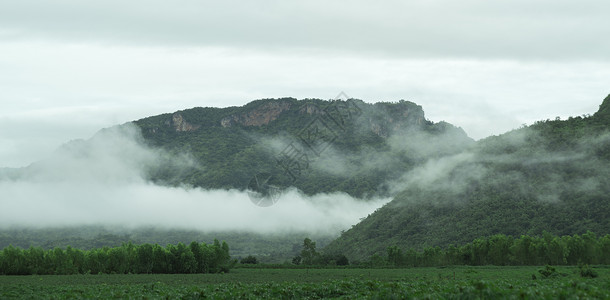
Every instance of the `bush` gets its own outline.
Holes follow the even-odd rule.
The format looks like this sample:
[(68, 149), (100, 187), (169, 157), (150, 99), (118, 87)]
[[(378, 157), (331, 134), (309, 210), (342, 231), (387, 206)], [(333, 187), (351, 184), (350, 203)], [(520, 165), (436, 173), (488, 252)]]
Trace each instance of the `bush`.
[(547, 265), (546, 264), (545, 269), (541, 269), (537, 271), (545, 278), (552, 277), (556, 277), (557, 275), (556, 269), (553, 267), (549, 265)]
[(578, 268), (580, 268), (580, 276), (584, 278), (594, 278), (598, 277), (598, 273), (594, 271), (594, 270), (587, 265), (582, 266), (582, 265)]
[(246, 257), (241, 259), (240, 263), (243, 264), (257, 264), (258, 262), (257, 258), (254, 256), (250, 255)]

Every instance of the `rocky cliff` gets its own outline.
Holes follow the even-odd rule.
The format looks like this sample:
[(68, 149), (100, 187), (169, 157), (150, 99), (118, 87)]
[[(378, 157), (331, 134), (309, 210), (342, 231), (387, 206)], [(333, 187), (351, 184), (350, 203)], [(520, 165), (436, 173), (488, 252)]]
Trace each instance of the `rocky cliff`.
[[(220, 109), (214, 117), (205, 121), (198, 118), (188, 116), (187, 111), (178, 112), (165, 116), (164, 126), (169, 127), (176, 132), (186, 132), (195, 131), (204, 126), (219, 126), (224, 128), (239, 127), (258, 127), (271, 124), (281, 118), (288, 119), (306, 115), (311, 119), (318, 117), (328, 117), (335, 121), (344, 118), (348, 114), (352, 117), (357, 117), (357, 123), (376, 135), (384, 138), (389, 136), (395, 131), (421, 128), (430, 122), (426, 120), (422, 107), (411, 102), (402, 100), (396, 103), (384, 102), (372, 104), (366, 103), (360, 100), (351, 100), (345, 101), (337, 100), (333, 101), (313, 100), (309, 99), (303, 100), (297, 100), (293, 98), (286, 98), (282, 99), (272, 99), (258, 100), (241, 107), (234, 108)], [(156, 127), (147, 129), (151, 133), (155, 133), (160, 129)], [(219, 115), (220, 119), (214, 121)]]
[(194, 125), (186, 121), (183, 116), (179, 113), (175, 113), (171, 116), (171, 120), (166, 120), (166, 125), (170, 126), (177, 132), (184, 132), (193, 131), (199, 128), (201, 126), (199, 125)]
[(269, 102), (244, 113), (230, 115), (223, 118), (220, 122), (221, 127), (230, 127), (237, 124), (245, 126), (257, 126), (266, 125), (275, 120), (284, 112), (289, 110), (292, 106), (291, 102), (279, 100), (277, 101)]

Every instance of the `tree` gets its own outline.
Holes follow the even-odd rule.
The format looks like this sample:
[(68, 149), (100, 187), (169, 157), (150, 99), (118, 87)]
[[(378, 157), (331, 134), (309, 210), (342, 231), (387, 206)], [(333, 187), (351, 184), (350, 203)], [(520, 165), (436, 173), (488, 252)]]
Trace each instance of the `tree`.
[(154, 244), (153, 247), (153, 265), (152, 272), (157, 274), (162, 273), (169, 273), (168, 263), (166, 250), (158, 244)]
[(20, 248), (16, 248), (11, 245), (3, 249), (0, 255), (0, 269), (3, 274), (8, 275), (25, 275), (28, 273), (26, 269), (26, 259), (23, 252)]
[(305, 238), (303, 243), (303, 247), (300, 255), (302, 259), (302, 263), (306, 265), (312, 265), (316, 262), (319, 255), (317, 251), (316, 250), (316, 243), (311, 240), (312, 239), (306, 238)]
[(197, 242), (193, 240), (189, 246), (190, 250), (193, 254), (197, 267), (197, 273), (205, 273), (205, 269), (204, 254), (202, 249), (203, 245), (201, 245)]
[(83, 252), (79, 249), (75, 249), (70, 246), (66, 246), (66, 257), (70, 264), (72, 265), (68, 266), (69, 268), (69, 274), (75, 274), (82, 273), (84, 272), (85, 264), (85, 256)]
[(65, 252), (61, 248), (57, 247), (49, 251), (52, 266), (53, 274), (62, 275), (66, 275), (71, 274), (72, 264)]
[(546, 254), (548, 261), (546, 263), (556, 265), (562, 265), (567, 263), (567, 257), (568, 251), (566, 246), (562, 240), (558, 237), (554, 237), (548, 242), (547, 247), (547, 254)]
[(600, 263), (605, 264), (610, 264), (610, 235), (607, 234), (599, 240), (599, 244), (600, 252), (599, 250), (600, 256)]
[(27, 269), (30, 270), (31, 274), (46, 274), (45, 265), (44, 254), (44, 250), (39, 247), (35, 248), (31, 247), (25, 252), (26, 263)]
[(110, 248), (108, 252), (108, 264), (107, 266), (110, 273), (122, 274), (126, 274), (128, 269), (128, 265), (127, 254), (124, 248), (120, 247), (116, 247), (114, 248)]
[(527, 235), (523, 235), (518, 239), (517, 239), (513, 245), (512, 251), (513, 251), (516, 261), (517, 265), (531, 265), (534, 258), (535, 253), (532, 253), (532, 238)]
[(144, 244), (137, 247), (136, 254), (137, 260), (137, 264), (136, 273), (145, 273), (147, 274), (152, 272), (154, 264), (153, 253), (153, 246), (150, 244)]
[(489, 238), (488, 257), (487, 262), (496, 265), (500, 266), (508, 264), (508, 259), (510, 252), (510, 248), (513, 243), (513, 239), (506, 236), (502, 234), (497, 234)]
[(487, 239), (481, 238), (477, 238), (479, 239), (475, 239), (472, 243), (472, 256), (474, 261), (473, 261), (475, 265), (483, 265), (487, 264), (488, 253), (489, 249), (489, 242)]
[(404, 259), (402, 254), (402, 250), (397, 246), (395, 245), (387, 248), (388, 262), (390, 265), (395, 267), (397, 266), (401, 266), (403, 263)]
[(596, 234), (590, 231), (588, 231), (582, 235), (583, 247), (583, 255), (582, 260), (585, 264), (589, 264), (598, 263), (598, 256), (597, 252), (598, 246), (597, 244), (598, 240)]

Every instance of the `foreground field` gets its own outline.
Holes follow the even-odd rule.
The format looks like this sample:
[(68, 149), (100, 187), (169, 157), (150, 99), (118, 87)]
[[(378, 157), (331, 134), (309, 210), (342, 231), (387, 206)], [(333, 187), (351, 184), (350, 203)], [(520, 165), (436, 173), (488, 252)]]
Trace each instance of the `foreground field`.
[(505, 298), (553, 299), (566, 298), (589, 298), (610, 299), (610, 269), (603, 267), (593, 269), (600, 275), (596, 278), (582, 278), (577, 267), (557, 268), (557, 274), (543, 279), (538, 267), (457, 267), (453, 268), (380, 269), (236, 269), (227, 274), (164, 275), (104, 275), (0, 276), (0, 298), (200, 298), (235, 299), (280, 298), (306, 298), (310, 299), (327, 298), (377, 298), (381, 299), (440, 298), (450, 299)]

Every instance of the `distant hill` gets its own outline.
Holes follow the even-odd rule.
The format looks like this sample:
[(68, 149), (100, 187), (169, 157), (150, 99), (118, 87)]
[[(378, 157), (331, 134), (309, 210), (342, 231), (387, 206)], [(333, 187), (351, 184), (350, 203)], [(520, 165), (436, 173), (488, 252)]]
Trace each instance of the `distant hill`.
[(514, 236), (527, 235), (540, 235), (545, 231), (558, 235), (581, 234), (589, 230), (599, 234), (610, 234), (610, 95), (594, 115), (585, 117), (572, 117), (567, 120), (547, 120), (497, 136), (490, 137), (478, 142), (472, 147), (460, 153), (439, 158), (433, 158), (394, 182), (395, 187), (402, 190), (393, 200), (344, 233), (324, 249), (328, 252), (342, 252), (352, 259), (363, 260), (376, 253), (385, 253), (388, 246), (396, 245), (404, 249), (410, 248), (419, 249), (428, 246), (446, 246), (466, 243), (476, 238), (500, 233)]

